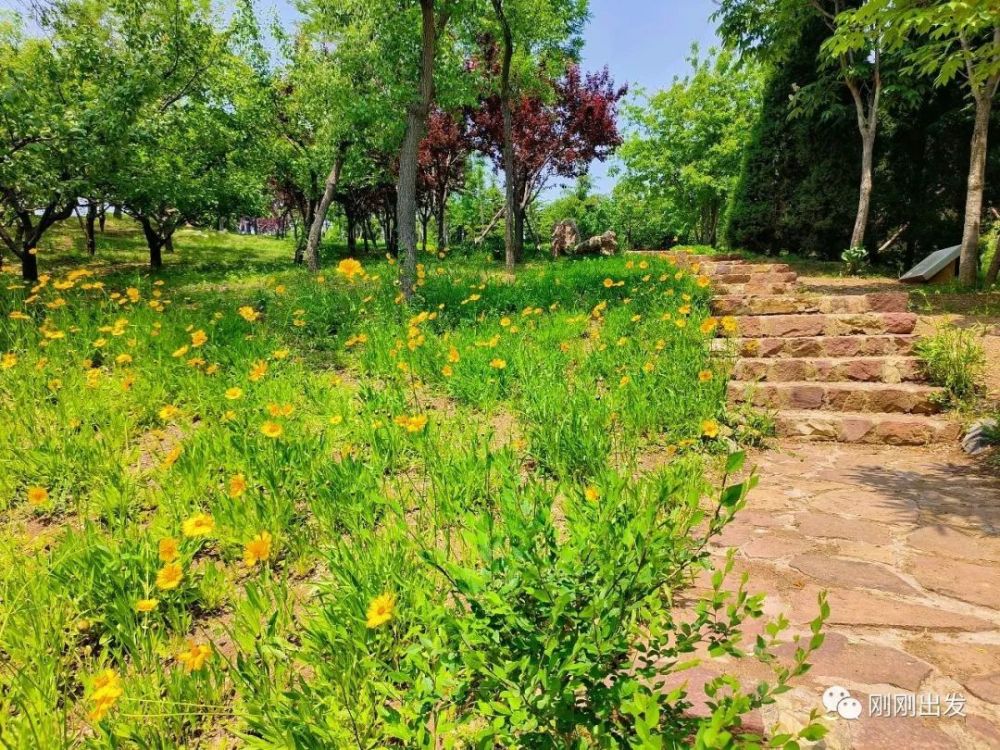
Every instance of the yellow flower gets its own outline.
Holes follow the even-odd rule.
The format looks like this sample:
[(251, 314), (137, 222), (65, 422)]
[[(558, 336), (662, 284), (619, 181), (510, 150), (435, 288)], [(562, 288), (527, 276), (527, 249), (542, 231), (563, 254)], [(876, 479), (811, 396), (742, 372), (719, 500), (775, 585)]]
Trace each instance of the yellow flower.
[(453, 368), (449, 365), (443, 365), (441, 372), (444, 377), (449, 378), (453, 376)]
[(205, 536), (209, 534), (214, 530), (215, 524), (214, 519), (210, 515), (200, 512), (187, 519), (182, 523), (182, 530), (184, 535), (188, 537)]
[(236, 400), (242, 397), (243, 393), (243, 389), (236, 387), (231, 387), (225, 391), (225, 398), (228, 400)]
[(49, 493), (46, 488), (39, 486), (32, 486), (27, 489), (27, 499), (30, 504), (37, 506), (46, 502), (49, 497)]
[(171, 537), (167, 537), (159, 540), (158, 545), (158, 555), (160, 560), (165, 563), (175, 562), (179, 555), (178, 544), (177, 540)]
[(141, 613), (148, 613), (154, 610), (158, 606), (159, 600), (154, 598), (145, 598), (137, 601), (135, 607), (136, 612)]
[(211, 656), (213, 652), (211, 646), (207, 644), (198, 644), (193, 640), (189, 640), (188, 645), (188, 650), (180, 653), (177, 658), (184, 666), (186, 672), (199, 671)]
[(713, 372), (710, 370), (703, 370), (698, 373), (698, 378), (700, 382), (707, 382), (713, 379)]
[(374, 598), (368, 607), (366, 625), (369, 628), (377, 628), (392, 619), (395, 607), (395, 597), (391, 594), (383, 594)]
[(394, 419), (395, 423), (405, 428), (407, 432), (414, 433), (423, 430), (426, 425), (428, 420), (427, 416), (422, 414), (411, 416), (399, 416)]
[(168, 563), (158, 571), (156, 579), (156, 587), (162, 590), (170, 590), (178, 587), (183, 577), (183, 573), (180, 564), (176, 563)]
[(88, 714), (88, 720), (98, 722), (102, 720), (113, 705), (123, 693), (118, 675), (112, 670), (108, 669), (99, 674), (93, 681), (93, 690), (90, 697), (93, 707)]
[(337, 414), (330, 417), (329, 421), (331, 425), (338, 425), (342, 423), (344, 419), (342, 415)]
[(493, 369), (501, 370), (505, 368), (507, 364), (505, 360), (500, 358), (495, 358), (491, 360), (490, 365)]
[(603, 286), (606, 288), (610, 288), (614, 286), (614, 281), (610, 278), (605, 278), (603, 282)]
[(448, 362), (453, 364), (458, 362), (460, 359), (460, 355), (457, 349), (452, 346), (449, 350), (447, 358), (448, 358)]
[(176, 406), (170, 405), (166, 405), (161, 408), (158, 414), (160, 419), (164, 421), (168, 421), (178, 415), (180, 411)]
[(511, 326), (512, 321), (509, 317), (505, 317), (501, 318), (500, 323), (501, 327), (507, 328)]
[(243, 306), (238, 309), (238, 314), (248, 322), (254, 322), (259, 319), (260, 315), (255, 309), (249, 306)]
[(627, 385), (631, 382), (631, 377), (628, 375), (623, 375), (620, 380), (619, 384), (622, 388)]
[(352, 280), (357, 276), (364, 276), (364, 270), (360, 262), (352, 258), (348, 258), (341, 261), (337, 267), (337, 272), (346, 277), (347, 279)]
[(702, 435), (707, 438), (712, 439), (716, 438), (719, 433), (719, 424), (714, 420), (710, 419), (702, 421), (701, 426)]
[(264, 377), (268, 370), (268, 365), (266, 362), (259, 360), (253, 364), (248, 378), (253, 382), (258, 382)]
[(268, 532), (264, 530), (244, 545), (244, 561), (247, 566), (253, 566), (260, 562), (266, 561), (270, 557), (271, 553), (272, 535)]
[(172, 353), (172, 357), (176, 358), (180, 358), (185, 356), (189, 352), (190, 346), (184, 345), (179, 348)]
[(191, 345), (197, 348), (203, 346), (208, 340), (208, 338), (204, 331), (199, 329), (191, 334), (191, 339), (192, 343)]
[(718, 320), (713, 317), (709, 317), (704, 320), (700, 326), (701, 333), (708, 335), (712, 334), (718, 326)]
[(731, 334), (736, 333), (738, 329), (738, 323), (734, 317), (728, 316), (722, 318), (721, 322), (724, 332)]
[(590, 502), (596, 502), (600, 498), (601, 494), (599, 490), (596, 487), (591, 485), (585, 489), (585, 498)]
[(14, 354), (9, 352), (4, 354), (2, 358), (0, 358), (0, 369), (8, 370), (14, 367), (18, 361), (18, 357)]
[(228, 487), (228, 492), (230, 497), (235, 498), (242, 496), (246, 492), (247, 484), (244, 475), (241, 473), (235, 475), (229, 480)]
[(122, 365), (126, 365), (132, 363), (133, 359), (132, 356), (126, 353), (122, 353), (117, 356), (115, 360), (117, 364)]
[(260, 428), (262, 433), (267, 437), (274, 439), (279, 438), (283, 433), (283, 427), (279, 424), (272, 421), (267, 421)]
[(698, 277), (696, 282), (699, 287), (704, 288), (709, 285), (710, 281), (708, 277), (702, 275)]

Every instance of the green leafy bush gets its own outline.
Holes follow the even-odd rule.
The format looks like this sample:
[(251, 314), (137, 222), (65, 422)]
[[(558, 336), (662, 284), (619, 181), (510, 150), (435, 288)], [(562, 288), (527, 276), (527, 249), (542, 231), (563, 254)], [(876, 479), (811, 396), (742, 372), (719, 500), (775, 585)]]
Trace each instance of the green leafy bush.
[(867, 265), (868, 261), (868, 251), (862, 246), (855, 246), (844, 251), (841, 255), (841, 259), (844, 265), (844, 270), (847, 275), (852, 276), (859, 275)]
[(938, 329), (934, 335), (923, 338), (917, 345), (916, 352), (921, 358), (928, 375), (932, 382), (946, 388), (951, 399), (957, 402), (967, 400), (975, 395), (986, 361), (984, 349), (980, 341), (981, 333), (975, 329), (964, 329), (945, 326)]

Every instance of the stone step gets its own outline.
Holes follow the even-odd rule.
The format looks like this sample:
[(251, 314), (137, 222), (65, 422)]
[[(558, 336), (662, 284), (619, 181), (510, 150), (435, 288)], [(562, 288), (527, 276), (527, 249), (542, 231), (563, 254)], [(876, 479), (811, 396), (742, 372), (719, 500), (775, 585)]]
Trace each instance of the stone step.
[(736, 284), (748, 284), (793, 283), (797, 281), (798, 275), (794, 272), (757, 273), (744, 269), (736, 269), (720, 274), (715, 274), (710, 277), (715, 283)]
[(664, 255), (669, 260), (679, 265), (689, 265), (693, 263), (706, 263), (740, 261), (742, 260), (741, 256), (733, 253), (725, 254), (709, 255), (667, 251)]
[(738, 335), (745, 338), (797, 337), (811, 336), (838, 336), (862, 334), (907, 334), (913, 331), (917, 322), (916, 314), (896, 312), (891, 313), (871, 312), (855, 314), (784, 314), (761, 316), (754, 315), (736, 317)]
[(890, 293), (851, 295), (822, 295), (744, 296), (736, 295), (715, 297), (712, 302), (712, 311), (718, 315), (766, 315), (808, 313), (843, 314), (853, 314), (871, 312), (906, 312), (908, 305), (908, 294), (904, 292)]
[(742, 261), (733, 261), (715, 262), (707, 261), (700, 264), (700, 270), (704, 273), (710, 275), (723, 275), (733, 273), (748, 273), (758, 275), (790, 272), (794, 270), (787, 264), (781, 263), (753, 264)]
[(731, 349), (740, 356), (757, 358), (810, 357), (837, 357), (908, 356), (913, 353), (915, 344), (920, 337), (913, 335), (856, 335), (852, 336), (818, 336), (771, 338), (715, 339), (712, 343), (713, 350), (723, 352)]
[(891, 384), (906, 382), (923, 382), (926, 377), (918, 357), (873, 357), (809, 358), (742, 358), (736, 362), (733, 372), (733, 379), (741, 381), (792, 382), (796, 381), (851, 382), (877, 382)]
[(728, 385), (728, 398), (731, 403), (747, 402), (756, 407), (781, 410), (823, 410), (861, 412), (930, 414), (939, 412), (942, 408), (939, 400), (945, 389), (919, 384), (907, 383), (891, 384), (860, 382), (820, 382), (798, 381), (772, 383), (768, 382), (756, 383), (741, 381), (730, 381)]
[(897, 414), (877, 414), (856, 412), (802, 411), (779, 411), (776, 416), (776, 430), (779, 437), (796, 438), (811, 441), (826, 441), (848, 443), (903, 445), (920, 445), (956, 441), (961, 433), (960, 424), (945, 419), (919, 415)]
[(712, 291), (719, 296), (761, 296), (780, 295), (794, 292), (796, 288), (795, 283), (783, 282), (775, 282), (759, 283), (755, 282), (743, 283), (729, 283), (712, 280)]

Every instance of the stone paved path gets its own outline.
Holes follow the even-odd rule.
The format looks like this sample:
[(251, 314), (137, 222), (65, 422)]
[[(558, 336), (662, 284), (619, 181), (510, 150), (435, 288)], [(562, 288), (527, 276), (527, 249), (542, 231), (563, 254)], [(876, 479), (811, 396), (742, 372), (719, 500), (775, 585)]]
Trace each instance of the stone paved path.
[(753, 457), (762, 477), (745, 511), (727, 530), (719, 545), (736, 547), (739, 568), (750, 572), (752, 590), (767, 593), (767, 612), (785, 612), (798, 629), (815, 616), (817, 592), (827, 589), (832, 612), (826, 642), (813, 660), (814, 666), (764, 719), (793, 727), (819, 705), (823, 690), (835, 683), (846, 688), (867, 707), (869, 695), (923, 693), (941, 696), (942, 713), (952, 692), (966, 696), (965, 718), (881, 718), (864, 715), (858, 720), (830, 719), (831, 732), (823, 746), (831, 748), (1000, 748), (1000, 479), (952, 447), (925, 448), (806, 443), (800, 441)]
[[(720, 557), (730, 546), (737, 549), (737, 568), (750, 574), (751, 591), (767, 593), (766, 612), (786, 614), (799, 634), (816, 615), (818, 592), (826, 590), (831, 610), (826, 642), (811, 660), (814, 667), (758, 719), (769, 731), (800, 728), (831, 685), (843, 686), (865, 706), (860, 720), (828, 717), (829, 735), (818, 747), (864, 749), (1000, 748), (1000, 479), (958, 450), (958, 422), (937, 413), (936, 390), (925, 383), (913, 350), (918, 317), (907, 311), (907, 293), (894, 282), (851, 288), (801, 279), (785, 264), (747, 262), (737, 258), (678, 256), (675, 260), (713, 278), (715, 313), (736, 317), (738, 329), (730, 400), (749, 400), (759, 407), (777, 410), (778, 447), (752, 457), (762, 479), (744, 511), (717, 542)], [(964, 696), (964, 716), (869, 716), (870, 696), (925, 695), (948, 714), (950, 696)], [(767, 675), (746, 660), (728, 665), (750, 685)], [(923, 713), (936, 712), (931, 702)]]

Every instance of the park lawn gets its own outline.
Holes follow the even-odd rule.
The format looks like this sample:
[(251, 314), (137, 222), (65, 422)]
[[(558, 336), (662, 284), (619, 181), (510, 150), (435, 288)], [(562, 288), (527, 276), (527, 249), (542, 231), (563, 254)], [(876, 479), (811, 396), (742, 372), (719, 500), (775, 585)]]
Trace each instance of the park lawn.
[[(395, 266), (383, 258), (333, 265), (316, 277), (290, 264), (291, 241), (184, 229), (162, 273), (147, 273), (140, 236), (125, 224), (109, 228), (92, 263), (73, 227), (63, 227), (42, 252), (43, 281), (31, 289), (9, 272), (0, 276), (0, 594), (0, 741), (9, 747), (228, 744), (282, 745), (294, 732), (331, 747), (345, 742), (357, 726), (378, 742), (391, 670), (429, 638), (423, 624), (441, 610), (439, 566), (478, 554), (462, 531), (494, 522), (499, 498), (540, 504), (557, 520), (601, 499), (668, 491), (671, 497), (702, 496), (705, 464), (734, 445), (725, 407), (725, 378), (706, 346), (719, 322), (709, 317), (707, 282), (654, 255), (528, 263), (511, 282), (486, 258), (424, 258), (414, 304), (400, 304)], [(649, 455), (660, 457), (655, 471), (640, 471)]]

